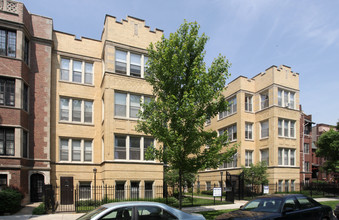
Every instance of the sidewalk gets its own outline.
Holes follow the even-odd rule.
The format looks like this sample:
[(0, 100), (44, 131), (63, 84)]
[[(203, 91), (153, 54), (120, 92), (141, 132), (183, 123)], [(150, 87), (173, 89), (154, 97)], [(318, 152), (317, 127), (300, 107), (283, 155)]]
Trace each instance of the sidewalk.
[[(32, 215), (31, 212), (34, 208), (31, 208), (40, 204), (33, 203), (28, 205), (22, 209), (22, 210), (15, 214), (10, 216), (0, 216), (0, 220), (26, 220), (30, 219), (39, 220), (74, 220), (84, 214), (85, 213), (62, 213), (43, 215)], [(183, 211), (191, 213), (194, 212), (210, 211), (217, 210), (238, 209), (242, 205), (243, 205), (248, 201), (242, 200), (235, 200), (235, 203), (233, 204), (218, 205), (193, 207), (187, 207), (182, 209)], [(337, 198), (316, 198), (315, 200), (319, 202), (328, 201), (338, 201), (339, 204), (339, 197), (335, 197)]]

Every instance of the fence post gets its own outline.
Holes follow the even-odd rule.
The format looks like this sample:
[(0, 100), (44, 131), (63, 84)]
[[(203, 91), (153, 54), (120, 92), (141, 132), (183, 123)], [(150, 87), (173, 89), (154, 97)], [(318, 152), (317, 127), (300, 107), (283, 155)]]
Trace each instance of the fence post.
[(77, 199), (77, 191), (78, 187), (76, 185), (75, 192), (75, 211), (78, 212)]

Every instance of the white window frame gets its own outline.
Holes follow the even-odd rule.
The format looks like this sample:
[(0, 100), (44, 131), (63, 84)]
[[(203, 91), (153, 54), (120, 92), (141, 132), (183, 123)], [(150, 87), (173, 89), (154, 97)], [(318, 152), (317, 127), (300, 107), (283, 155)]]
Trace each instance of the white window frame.
[(231, 97), (226, 101), (229, 103), (229, 109), (227, 111), (219, 112), (218, 116), (219, 118), (219, 120), (232, 115), (237, 113), (237, 96), (235, 95)]
[[(296, 164), (296, 149), (288, 148), (279, 147), (278, 150), (278, 166), (295, 166)], [(292, 161), (293, 159), (293, 163), (292, 165)]]
[[(60, 96), (59, 101), (59, 122), (79, 123), (84, 124), (93, 124), (94, 122), (94, 104), (93, 100), (87, 100), (75, 98)], [(73, 101), (76, 100), (77, 100), (81, 102), (81, 107), (80, 113), (81, 111), (80, 121), (73, 121)], [(62, 110), (61, 105), (62, 101), (61, 103), (61, 99), (68, 100), (68, 120), (65, 120), (61, 119), (61, 114)], [(85, 102), (93, 103), (92, 104), (92, 109), (91, 122), (85, 122)]]
[(266, 91), (261, 93), (260, 94), (260, 107), (261, 111), (263, 109), (265, 109), (269, 107), (269, 95), (268, 91)]
[(296, 93), (291, 91), (279, 88), (278, 89), (278, 106), (283, 107), (289, 108), (291, 109), (295, 109), (296, 101), (295, 96), (296, 98)]
[(249, 112), (253, 112), (253, 95), (247, 94), (245, 94), (245, 111)]
[(245, 150), (245, 166), (248, 167), (252, 164), (253, 164), (253, 152), (255, 151), (251, 150)]
[[(63, 57), (61, 57), (60, 60), (59, 80), (59, 81), (77, 83), (75, 84), (92, 85), (94, 84), (94, 62), (80, 60), (78, 59)], [(74, 66), (74, 62), (80, 62), (81, 64), (81, 82), (78, 82), (74, 81), (73, 76)], [(64, 70), (68, 71), (68, 78), (66, 79), (62, 79), (61, 74), (62, 74), (62, 70)], [(62, 68), (62, 62), (63, 60), (67, 60), (69, 61), (68, 68)], [(86, 75), (89, 75), (87, 74), (91, 74), (91, 79), (89, 83), (87, 82), (86, 81)], [(91, 65), (92, 66), (91, 71), (87, 71), (87, 68), (85, 68), (89, 65)]]
[(278, 121), (278, 135), (279, 137), (288, 138), (296, 138), (296, 133), (295, 135), (296, 127), (296, 121), (287, 119), (279, 118)]
[[(269, 138), (269, 120), (267, 119), (268, 120), (261, 121), (260, 124), (260, 137), (261, 139), (268, 138)], [(263, 128), (263, 124), (264, 126), (267, 122), (267, 128), (264, 130), (267, 130), (267, 136), (263, 136), (264, 129)]]
[(219, 130), (219, 135), (223, 134), (226, 130), (228, 133), (228, 140), (231, 142), (237, 141), (237, 124), (232, 124), (234, 125), (231, 125)]
[[(126, 67), (126, 73), (114, 71), (116, 72), (116, 73), (129, 76), (140, 78), (144, 78), (146, 74), (147, 65), (146, 63), (148, 59), (148, 57), (144, 54), (133, 51), (129, 51), (121, 48), (117, 48), (116, 46), (115, 51), (115, 67), (117, 62), (125, 63)], [(136, 63), (132, 63), (132, 55), (136, 55), (140, 56), (140, 76), (131, 74), (131, 65), (136, 65)], [(116, 57), (117, 52), (122, 52), (126, 53), (126, 60), (127, 61), (123, 62), (125, 60), (117, 60), (117, 55)], [(137, 66), (139, 66), (138, 64)]]
[(245, 140), (253, 140), (253, 133), (254, 135), (253, 128), (253, 122), (245, 122)]
[(125, 112), (125, 116), (117, 115), (116, 116), (116, 111), (115, 107), (116, 103), (116, 100), (114, 100), (114, 118), (127, 119), (133, 120), (137, 120), (140, 118), (138, 117), (132, 117), (131, 114), (131, 97), (132, 95), (136, 96), (140, 96), (140, 100), (141, 102), (139, 106), (139, 109), (142, 110), (142, 108), (141, 103), (145, 103), (145, 99), (150, 98), (152, 97), (150, 95), (146, 95), (131, 93), (126, 93), (118, 91), (115, 91), (114, 99), (116, 99), (116, 94), (122, 94), (126, 95), (125, 100), (125, 107), (126, 111)]
[[(152, 138), (153, 140), (153, 147), (156, 147), (156, 142), (155, 144), (154, 138), (147, 136), (128, 135), (125, 134), (116, 134), (114, 135), (114, 139), (117, 137), (115, 136), (124, 137), (125, 137), (125, 147), (126, 155), (125, 159), (121, 158), (116, 158), (116, 155), (115, 155), (114, 156), (114, 160), (119, 161), (138, 161), (143, 162), (147, 161), (154, 162), (154, 160), (146, 160), (144, 157), (145, 150), (144, 142), (145, 138)], [(130, 146), (131, 141), (131, 137), (134, 138), (140, 138), (139, 141), (140, 148), (139, 149), (138, 147), (140, 156), (138, 157), (141, 159), (131, 159), (131, 150), (132, 150)], [(116, 144), (115, 140), (114, 141), (114, 155), (115, 154), (115, 150)]]
[[(265, 161), (268, 167), (269, 163), (269, 148), (265, 148), (267, 149), (261, 149), (260, 152), (260, 160), (261, 162)], [(263, 158), (263, 152), (267, 152), (267, 161), (266, 158), (264, 161)]]
[[(93, 139), (88, 139), (74, 138), (64, 137), (60, 137), (59, 140), (59, 162), (63, 162), (82, 163), (92, 163), (93, 161)], [(73, 160), (73, 141), (80, 141), (80, 160)], [(61, 146), (62, 140), (68, 141), (67, 142), (67, 160), (61, 158)], [(87, 142), (91, 142), (91, 160), (85, 160), (85, 141)]]
[(309, 154), (311, 152), (309, 151), (310, 147), (309, 143), (304, 143), (304, 152), (305, 154)]

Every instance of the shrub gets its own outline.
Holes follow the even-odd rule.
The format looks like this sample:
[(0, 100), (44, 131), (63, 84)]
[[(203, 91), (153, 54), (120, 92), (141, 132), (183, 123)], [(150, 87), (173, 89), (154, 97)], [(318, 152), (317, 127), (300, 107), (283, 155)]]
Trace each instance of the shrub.
[(21, 209), (21, 201), (24, 197), (23, 193), (21, 193), (19, 189), (14, 187), (7, 187), (0, 191), (0, 214), (9, 213), (13, 214)]
[(45, 207), (44, 203), (41, 203), (38, 207), (34, 208), (32, 212), (33, 215), (41, 215), (46, 214)]

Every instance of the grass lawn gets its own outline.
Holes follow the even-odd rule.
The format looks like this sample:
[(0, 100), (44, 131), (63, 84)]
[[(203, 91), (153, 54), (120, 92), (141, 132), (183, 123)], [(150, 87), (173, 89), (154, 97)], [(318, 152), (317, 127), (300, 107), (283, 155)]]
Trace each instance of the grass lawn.
[[(232, 209), (230, 210), (218, 210), (212, 211), (198, 212), (201, 214), (208, 220), (212, 220), (216, 217), (224, 213), (231, 212), (229, 211), (238, 210), (236, 209)], [(336, 204), (338, 204), (339, 202), (339, 200), (335, 200), (337, 201), (332, 201), (320, 202), (321, 204), (330, 206), (333, 209), (335, 209)]]

